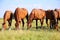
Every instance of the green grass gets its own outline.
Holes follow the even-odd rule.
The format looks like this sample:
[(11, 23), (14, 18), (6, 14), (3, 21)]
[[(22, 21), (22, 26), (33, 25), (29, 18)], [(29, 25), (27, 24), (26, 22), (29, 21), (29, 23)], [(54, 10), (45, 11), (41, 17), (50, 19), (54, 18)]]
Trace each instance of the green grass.
[[(0, 31), (0, 40), (60, 40), (60, 31), (56, 31), (56, 30), (50, 30), (49, 27), (46, 27), (46, 24), (44, 20), (44, 25), (43, 25), (43, 28), (41, 29), (39, 28), (36, 30), (36, 28), (35, 27), (37, 26), (35, 25), (35, 21), (32, 22), (32, 28), (28, 30), (26, 30), (27, 27), (26, 24), (24, 25), (24, 30), (22, 30), (22, 24), (20, 26), (21, 29), (20, 30), (5, 30), (5, 31)], [(2, 28), (3, 19), (0, 19), (0, 30)], [(15, 24), (15, 21), (13, 20), (11, 28), (13, 29), (13, 28), (15, 28), (14, 24)], [(40, 26), (40, 22), (38, 21), (38, 26)], [(59, 26), (60, 26), (60, 23), (59, 23)], [(24, 20), (26, 22), (26, 20)], [(60, 21), (59, 21), (60, 22)], [(7, 25), (8, 26), (8, 25)], [(7, 28), (8, 28), (8, 27)]]

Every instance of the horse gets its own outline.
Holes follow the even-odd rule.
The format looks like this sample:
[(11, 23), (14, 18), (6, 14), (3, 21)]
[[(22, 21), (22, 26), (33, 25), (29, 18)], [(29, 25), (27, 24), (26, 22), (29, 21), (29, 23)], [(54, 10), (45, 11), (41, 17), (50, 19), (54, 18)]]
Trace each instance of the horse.
[(57, 21), (56, 21), (58, 17), (58, 15), (56, 11), (52, 10), (48, 10), (44, 12), (46, 12), (46, 23), (48, 28), (48, 19), (50, 19), (50, 29), (52, 29), (56, 28), (58, 31), (58, 28)]
[(3, 18), (3, 20), (2, 27), (3, 25), (2, 30), (6, 30), (7, 25), (6, 24), (7, 20), (8, 22), (9, 29), (10, 31), (11, 27), (13, 15), (12, 11), (8, 10), (6, 11), (5, 12)]
[(57, 24), (59, 19), (60, 21), (60, 9), (56, 9), (53, 11), (56, 11), (58, 15), (57, 22)]
[(36, 20), (36, 30), (38, 28), (37, 25), (37, 20), (40, 20), (41, 24), (41, 28), (42, 27), (45, 16), (45, 11), (41, 9), (32, 9), (31, 14), (30, 12), (29, 18), (27, 24), (28, 28), (27, 26), (27, 29), (31, 28), (31, 24), (33, 20)]
[(58, 31), (58, 20), (60, 20), (60, 9), (54, 9), (55, 13), (54, 11), (55, 17), (55, 19), (57, 23), (55, 24), (57, 25), (56, 28)]
[(28, 21), (28, 13), (27, 9), (23, 8), (21, 8), (17, 7), (14, 13), (14, 17), (16, 22), (15, 25), (16, 30), (20, 29), (19, 26), (19, 22), (21, 25), (21, 21), (22, 23), (23, 28), (21, 29), (24, 29), (24, 19), (25, 17)]

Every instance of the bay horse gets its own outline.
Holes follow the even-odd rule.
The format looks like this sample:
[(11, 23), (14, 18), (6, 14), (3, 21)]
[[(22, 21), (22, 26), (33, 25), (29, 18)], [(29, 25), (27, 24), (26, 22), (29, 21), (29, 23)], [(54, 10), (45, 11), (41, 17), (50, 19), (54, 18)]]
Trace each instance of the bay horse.
[(23, 8), (18, 8), (20, 7), (16, 8), (15, 13), (14, 11), (15, 22), (16, 20), (15, 26), (16, 30), (20, 29), (19, 26), (19, 22), (20, 24), (22, 20), (23, 30), (24, 28), (24, 20), (22, 19), (26, 18), (28, 21), (28, 13), (27, 9)]
[(57, 12), (53, 10), (49, 10), (45, 11), (46, 13), (46, 23), (48, 27), (48, 19), (50, 19), (50, 29), (52, 29), (56, 28), (58, 31), (58, 27), (57, 23), (56, 19), (57, 21), (58, 16)]
[(8, 10), (6, 11), (5, 12), (3, 18), (3, 22), (2, 27), (3, 25), (2, 30), (6, 30), (7, 25), (6, 24), (7, 20), (8, 22), (9, 30), (12, 28), (10, 27), (12, 22), (13, 15), (12, 11)]
[(45, 11), (41, 9), (32, 9), (31, 13), (30, 13), (27, 25), (28, 25), (27, 29), (29, 29), (31, 26), (32, 21), (35, 20), (36, 20), (36, 30), (37, 28), (37, 20), (40, 20), (41, 24), (41, 28), (42, 27), (45, 16)]

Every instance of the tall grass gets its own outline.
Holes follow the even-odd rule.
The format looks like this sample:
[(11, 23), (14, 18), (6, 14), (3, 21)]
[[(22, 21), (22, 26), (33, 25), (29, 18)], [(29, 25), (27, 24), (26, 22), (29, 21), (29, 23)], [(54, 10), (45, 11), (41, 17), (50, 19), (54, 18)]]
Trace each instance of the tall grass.
[[(22, 24), (20, 26), (21, 29), (20, 30), (5, 30), (5, 31), (0, 31), (0, 40), (60, 40), (60, 31), (56, 31), (56, 30), (50, 30), (49, 27), (46, 27), (46, 24), (44, 20), (44, 25), (43, 25), (43, 28), (41, 29), (39, 28), (36, 30), (35, 20), (32, 22), (32, 28), (28, 30), (25, 29), (27, 28), (26, 24), (24, 25), (24, 30), (22, 30)], [(11, 27), (12, 29), (16, 27), (14, 25), (15, 25), (15, 20), (13, 20), (12, 25)], [(2, 19), (0, 19), (0, 30), (2, 27), (3, 20)], [(40, 22), (38, 21), (38, 27), (40, 27)], [(24, 20), (25, 22), (26, 23), (26, 20)], [(59, 23), (59, 26), (60, 26), (60, 23)], [(60, 22), (60, 21), (59, 21)], [(8, 26), (8, 25), (7, 25)], [(7, 28), (8, 28), (8, 27)]]

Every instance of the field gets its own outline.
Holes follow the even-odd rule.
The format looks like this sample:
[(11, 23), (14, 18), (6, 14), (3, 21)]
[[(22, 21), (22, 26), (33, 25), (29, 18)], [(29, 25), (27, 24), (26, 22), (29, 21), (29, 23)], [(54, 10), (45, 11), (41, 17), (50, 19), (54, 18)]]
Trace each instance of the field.
[[(0, 31), (0, 40), (60, 40), (60, 31), (52, 30), (49, 29), (49, 26), (48, 28), (45, 22), (45, 19), (44, 22), (43, 28), (38, 28), (36, 31), (36, 27), (35, 29), (36, 26), (35, 23), (35, 19), (32, 23), (32, 28), (28, 30), (26, 30), (27, 27), (25, 23), (24, 28), (24, 30), (22, 30), (22, 25), (21, 23), (20, 27), (21, 25), (20, 30), (14, 30), (15, 26), (13, 25), (15, 25), (15, 21), (13, 20), (11, 28), (13, 29), (11, 30)], [(2, 27), (3, 19), (0, 19), (0, 29), (2, 29)], [(38, 27), (40, 27), (40, 22), (38, 20)], [(60, 25), (60, 20), (59, 22), (59, 27)], [(26, 20), (24, 20), (25, 22), (26, 24)], [(8, 28), (8, 27), (7, 26), (7, 28)], [(60, 30), (60, 29), (59, 28), (59, 30)]]

